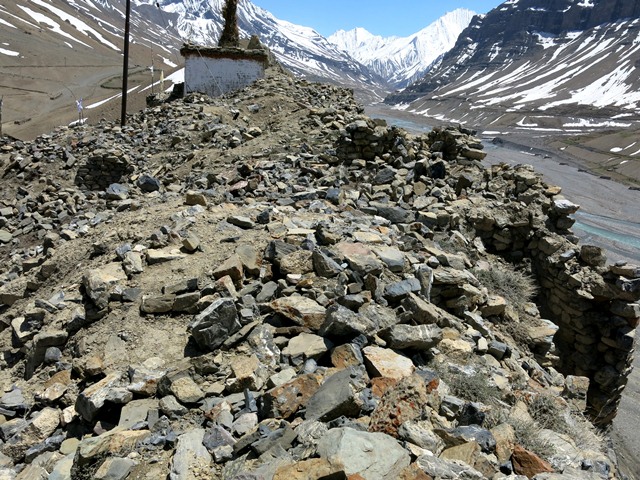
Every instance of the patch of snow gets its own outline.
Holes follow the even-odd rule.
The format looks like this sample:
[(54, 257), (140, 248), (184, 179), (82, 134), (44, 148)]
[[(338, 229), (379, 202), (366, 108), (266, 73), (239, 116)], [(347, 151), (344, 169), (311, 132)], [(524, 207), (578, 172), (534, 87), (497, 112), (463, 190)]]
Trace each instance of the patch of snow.
[(173, 84), (184, 83), (185, 73), (185, 69), (183, 68), (179, 70), (178, 70), (165, 78), (165, 81), (171, 81)]
[[(17, 6), (21, 9), (34, 20), (38, 23), (41, 23), (46, 25), (54, 32), (60, 35), (73, 41), (81, 44), (89, 48), (93, 48), (91, 46), (77, 39), (71, 35), (62, 30), (59, 24), (40, 12), (37, 12), (27, 7), (20, 5)], [(37, 26), (36, 28), (41, 28)]]
[(3, 54), (9, 56), (13, 56), (13, 57), (21, 55), (17, 52), (11, 50), (0, 48), (0, 54)]
[(614, 147), (609, 150), (613, 153), (618, 153), (622, 151), (624, 149), (620, 147)]
[(103, 35), (85, 23), (73, 16), (41, 0), (30, 0), (35, 4), (47, 9), (57, 16), (64, 22), (68, 22), (80, 32), (87, 36), (90, 34), (103, 44), (117, 51), (121, 49), (103, 37)]
[(583, 33), (582, 31), (570, 31), (565, 34), (565, 38), (568, 39), (573, 40), (575, 39)]
[(84, 125), (89, 120), (86, 117), (82, 119), (79, 119), (68, 124), (69, 127), (72, 127), (80, 125)]
[(584, 128), (599, 128), (608, 127), (606, 128), (615, 127), (622, 127), (624, 128), (632, 126), (630, 123), (624, 123), (611, 121), (607, 121), (595, 122), (591, 120), (585, 119), (581, 119), (577, 122), (573, 122), (564, 124), (563, 127)]
[(169, 66), (173, 68), (177, 67), (177, 64), (174, 63), (168, 59), (164, 57), (161, 58), (163, 58), (163, 62)]
[(552, 47), (556, 46), (556, 41), (557, 41), (556, 37), (551, 34), (543, 32), (534, 32), (534, 35), (538, 37), (538, 42), (545, 50)]
[[(108, 102), (117, 98), (119, 98), (123, 95), (120, 93), (117, 94), (112, 96), (108, 98), (101, 101), (99, 101), (90, 105), (86, 106), (85, 109), (93, 109), (98, 107)], [(131, 93), (139, 88), (139, 85), (127, 90), (127, 93)]]
[(581, 2), (577, 4), (577, 6), (585, 8), (593, 8), (594, 6), (593, 0), (582, 0)]
[(489, 57), (489, 62), (493, 61), (496, 57), (500, 54), (501, 48), (498, 43), (492, 45)]
[(530, 124), (525, 123), (525, 121), (527, 117), (523, 117), (520, 121), (515, 124), (522, 127), (538, 127), (538, 124), (534, 123), (528, 123)]
[(2, 24), (12, 28), (17, 29), (17, 27), (16, 27), (10, 23), (2, 19), (0, 19), (0, 24)]
[(573, 103), (584, 105), (591, 105), (597, 107), (601, 107), (613, 105), (620, 107), (631, 107), (636, 102), (640, 101), (640, 92), (636, 91), (633, 87), (625, 82), (625, 81), (636, 67), (633, 66), (620, 65), (614, 70), (604, 75), (585, 87), (571, 92), (571, 98), (563, 100), (559, 100), (546, 105), (542, 108), (550, 108), (556, 106)]

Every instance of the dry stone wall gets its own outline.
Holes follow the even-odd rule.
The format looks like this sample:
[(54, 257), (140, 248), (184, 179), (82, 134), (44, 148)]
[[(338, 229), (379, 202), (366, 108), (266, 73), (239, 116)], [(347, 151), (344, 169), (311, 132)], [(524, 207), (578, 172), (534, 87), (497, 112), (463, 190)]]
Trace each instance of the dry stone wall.
[(121, 182), (124, 177), (133, 172), (133, 168), (129, 161), (128, 157), (120, 150), (95, 149), (87, 158), (85, 163), (78, 168), (75, 180), (76, 185), (89, 190), (105, 190), (109, 185)]
[(640, 271), (636, 268), (623, 265), (611, 265), (606, 268), (604, 254), (599, 248), (586, 245), (578, 249), (568, 242), (551, 237), (555, 242), (547, 237), (533, 240), (529, 247), (532, 255), (533, 265), (541, 286), (541, 303), (548, 315), (560, 328), (555, 338), (561, 357), (561, 369), (566, 373), (588, 377), (591, 381), (588, 399), (589, 412), (597, 423), (605, 425), (613, 420), (632, 366), (636, 328), (640, 317), (640, 307), (637, 302), (640, 297)]
[[(346, 163), (362, 162), (363, 167), (379, 155), (391, 165), (404, 166), (403, 159), (415, 160), (414, 172), (421, 172), (432, 178), (446, 179), (460, 197), (467, 191), (482, 190), (486, 202), (470, 204), (462, 200), (444, 206), (440, 203), (424, 205), (412, 212), (377, 205), (379, 215), (404, 216), (403, 221), (415, 220), (432, 230), (446, 230), (467, 223), (487, 248), (514, 262), (528, 264), (539, 285), (537, 304), (541, 313), (558, 327), (554, 340), (557, 367), (563, 374), (589, 378), (588, 411), (596, 423), (606, 425), (613, 421), (632, 366), (636, 328), (640, 320), (640, 268), (626, 265), (606, 265), (606, 256), (600, 248), (588, 245), (579, 246), (570, 229), (575, 221), (571, 215), (580, 208), (561, 196), (559, 187), (545, 184), (529, 165), (517, 167), (498, 166), (487, 170), (475, 163), (487, 156), (471, 131), (463, 128), (436, 128), (422, 140), (431, 153), (429, 161), (420, 158), (420, 146), (407, 141), (404, 133), (374, 120), (362, 120), (351, 123), (342, 131), (336, 154)], [(432, 287), (434, 299), (445, 303), (455, 314), (474, 309), (473, 293), (445, 284), (447, 288)], [(413, 178), (411, 188), (396, 179), (397, 171), (388, 167), (379, 170), (372, 180), (373, 186), (391, 183), (392, 198), (401, 204), (407, 193), (420, 193), (420, 182)]]
[[(531, 168), (526, 166), (519, 167), (505, 177), (504, 172), (505, 166), (497, 166), (486, 173), (487, 187), (505, 200), (494, 201), (470, 214), (469, 219), (487, 247), (512, 260), (529, 262), (539, 285), (538, 304), (542, 314), (555, 323), (559, 328), (554, 339), (560, 361), (558, 367), (563, 373), (589, 378), (588, 409), (595, 422), (602, 425), (608, 425), (616, 415), (621, 396), (632, 368), (636, 328), (640, 320), (640, 268), (626, 264), (606, 265), (606, 258), (602, 249), (589, 245), (577, 246), (577, 240), (569, 230), (574, 221), (571, 216), (580, 207), (558, 196), (559, 188), (544, 184)], [(505, 178), (513, 181), (506, 183)]]

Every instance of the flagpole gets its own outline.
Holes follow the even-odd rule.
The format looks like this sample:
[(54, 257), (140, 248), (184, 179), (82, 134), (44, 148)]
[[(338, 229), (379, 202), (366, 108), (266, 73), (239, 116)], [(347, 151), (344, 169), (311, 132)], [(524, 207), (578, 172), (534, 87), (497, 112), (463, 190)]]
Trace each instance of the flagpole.
[(123, 69), (122, 96), (121, 123), (121, 126), (126, 126), (127, 97), (128, 81), (129, 42), (130, 24), (130, 0), (126, 0), (126, 9), (124, 43), (123, 56), (124, 54)]

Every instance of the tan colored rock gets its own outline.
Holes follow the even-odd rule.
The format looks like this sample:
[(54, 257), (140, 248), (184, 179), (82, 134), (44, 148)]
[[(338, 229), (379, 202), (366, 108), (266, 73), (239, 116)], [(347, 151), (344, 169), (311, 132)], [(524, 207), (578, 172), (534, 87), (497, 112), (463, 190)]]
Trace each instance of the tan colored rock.
[(495, 452), (500, 464), (507, 462), (510, 459), (516, 443), (516, 435), (513, 426), (507, 423), (503, 423), (491, 429), (491, 432), (496, 441), (496, 450)]
[(172, 381), (170, 389), (171, 391), (178, 401), (184, 404), (192, 404), (198, 402), (204, 398), (204, 394), (200, 388), (190, 376), (184, 376)]
[(286, 255), (280, 259), (280, 272), (285, 275), (290, 274), (299, 274), (303, 275), (314, 271), (312, 258), (313, 252), (306, 250), (297, 250)]
[(233, 281), (236, 282), (240, 281), (243, 277), (243, 266), (241, 261), (238, 255), (236, 253), (230, 257), (222, 264), (214, 270), (213, 274), (214, 278), (218, 279), (223, 277), (227, 275), (230, 276)]
[(484, 317), (495, 316), (499, 316), (504, 314), (506, 307), (507, 303), (504, 297), (497, 295), (489, 295), (485, 304), (486, 305), (481, 306), (480, 309)]
[(25, 429), (15, 434), (4, 446), (3, 453), (14, 459), (16, 461), (21, 459), (27, 449), (32, 446), (42, 442), (52, 435), (60, 423), (60, 410), (47, 407), (34, 415), (33, 419), (29, 422)]
[(230, 362), (231, 367), (234, 377), (227, 380), (227, 388), (233, 391), (242, 391), (247, 388), (253, 391), (261, 389), (264, 384), (264, 380), (259, 374), (264, 368), (255, 354), (250, 356), (238, 356), (233, 358)]
[(242, 264), (246, 273), (250, 275), (257, 276), (260, 274), (260, 269), (262, 261), (262, 256), (258, 250), (251, 245), (248, 244), (238, 245), (235, 252)]
[(295, 364), (301, 363), (305, 360), (310, 359), (318, 359), (327, 352), (331, 345), (331, 342), (324, 338), (317, 335), (306, 333), (301, 333), (301, 334), (291, 339), (286, 347), (282, 350), (282, 354), (290, 357)]
[(151, 249), (147, 250), (146, 255), (147, 263), (150, 265), (162, 263), (178, 260), (185, 258), (185, 255), (180, 252), (180, 250), (174, 247), (168, 247), (163, 249)]
[(477, 442), (469, 442), (446, 449), (440, 454), (440, 458), (448, 460), (456, 460), (461, 461), (473, 467), (474, 466), (481, 451), (481, 448)]
[(631, 264), (617, 265), (614, 264), (609, 267), (611, 272), (616, 275), (622, 276), (628, 279), (635, 279), (640, 278), (640, 266)]
[(68, 455), (75, 452), (80, 444), (80, 440), (76, 438), (71, 437), (64, 440), (61, 445), (59, 451), (64, 455)]
[(426, 474), (417, 464), (413, 463), (404, 469), (399, 475), (397, 480), (434, 480), (431, 476)]
[(474, 346), (466, 340), (460, 339), (444, 339), (438, 344), (438, 348), (445, 354), (459, 358), (465, 358), (469, 356), (473, 353)]
[(87, 294), (99, 310), (101, 310), (107, 307), (112, 287), (119, 283), (126, 281), (127, 277), (122, 267), (121, 263), (113, 262), (115, 263), (108, 264), (101, 268), (88, 271), (83, 278), (83, 285)]
[(273, 480), (315, 480), (327, 477), (334, 478), (334, 476), (341, 478), (345, 477), (344, 467), (339, 463), (322, 458), (313, 458), (310, 459), (279, 467), (273, 477)]
[(189, 206), (199, 205), (207, 207), (207, 200), (204, 194), (201, 192), (189, 190), (185, 195), (185, 204)]
[(201, 242), (199, 238), (195, 234), (190, 232), (187, 237), (183, 239), (182, 243), (183, 247), (187, 252), (192, 253), (196, 251), (200, 248)]
[(140, 309), (142, 313), (155, 314), (166, 313), (171, 311), (173, 307), (176, 296), (174, 295), (144, 295), (141, 304)]
[(313, 330), (318, 330), (324, 322), (326, 314), (326, 308), (309, 298), (298, 295), (291, 295), (293, 296), (279, 298), (271, 302), (270, 306), (276, 312), (292, 320), (299, 325), (310, 328)]
[(77, 397), (75, 407), (77, 412), (87, 421), (92, 421), (98, 412), (107, 400), (108, 395), (112, 388), (120, 386), (122, 377), (122, 373), (114, 372), (109, 374), (103, 379), (87, 388)]
[(585, 412), (587, 405), (587, 395), (590, 383), (589, 377), (586, 377), (568, 375), (565, 380), (563, 395), (573, 410), (579, 412)]
[(72, 383), (71, 378), (71, 370), (63, 370), (55, 374), (44, 383), (43, 390), (36, 394), (37, 398), (47, 402), (52, 402), (61, 398)]
[(415, 371), (415, 367), (411, 359), (396, 353), (392, 350), (373, 346), (366, 346), (363, 351), (368, 372), (371, 377), (382, 377), (400, 379), (409, 376)]
[(424, 300), (414, 293), (409, 293), (409, 294), (402, 304), (404, 308), (411, 312), (413, 315), (412, 319), (417, 322), (423, 324), (436, 324), (440, 326), (447, 326), (456, 321), (452, 315), (435, 305)]
[(465, 147), (461, 151), (461, 155), (466, 158), (468, 159), (475, 160), (482, 160), (487, 157), (487, 152), (477, 149)]
[(77, 449), (72, 472), (97, 461), (105, 456), (117, 451), (119, 455), (127, 456), (125, 455), (134, 450), (137, 444), (142, 441), (150, 435), (149, 430), (139, 430), (133, 431), (116, 428), (99, 436), (87, 438), (81, 441)]

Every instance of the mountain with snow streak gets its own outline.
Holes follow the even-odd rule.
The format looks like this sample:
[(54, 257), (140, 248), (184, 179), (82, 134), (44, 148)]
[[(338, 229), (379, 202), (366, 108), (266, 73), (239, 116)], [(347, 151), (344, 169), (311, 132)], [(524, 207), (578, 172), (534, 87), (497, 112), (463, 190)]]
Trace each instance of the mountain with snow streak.
[[(267, 11), (257, 6), (248, 0), (240, 0), (238, 7), (238, 24), (241, 37), (249, 37), (255, 34), (271, 50), (282, 65), (295, 74), (305, 76), (309, 78), (335, 82), (355, 87), (364, 87), (381, 91), (386, 87), (384, 80), (331, 43), (327, 39), (311, 28), (297, 25), (277, 18)], [(216, 45), (224, 23), (221, 14), (224, 0), (160, 0), (156, 2), (166, 15), (171, 15), (171, 21), (181, 38), (203, 45)], [(135, 0), (140, 4), (155, 5), (156, 0)]]
[(467, 29), (463, 31), (455, 45), (425, 77), (404, 90), (389, 96), (386, 101), (425, 115), (478, 125), (507, 124), (525, 128), (555, 129), (587, 124), (622, 126), (640, 118), (640, 0), (508, 0), (484, 16), (475, 17)]
[(375, 35), (362, 28), (358, 28), (348, 31), (340, 30), (330, 36), (328, 40), (382, 77), (394, 88), (402, 88), (424, 75), (435, 61), (454, 46), (459, 35), (469, 24), (476, 13), (467, 9), (457, 9), (448, 13), (430, 25), (416, 33), (407, 37), (383, 37)]

